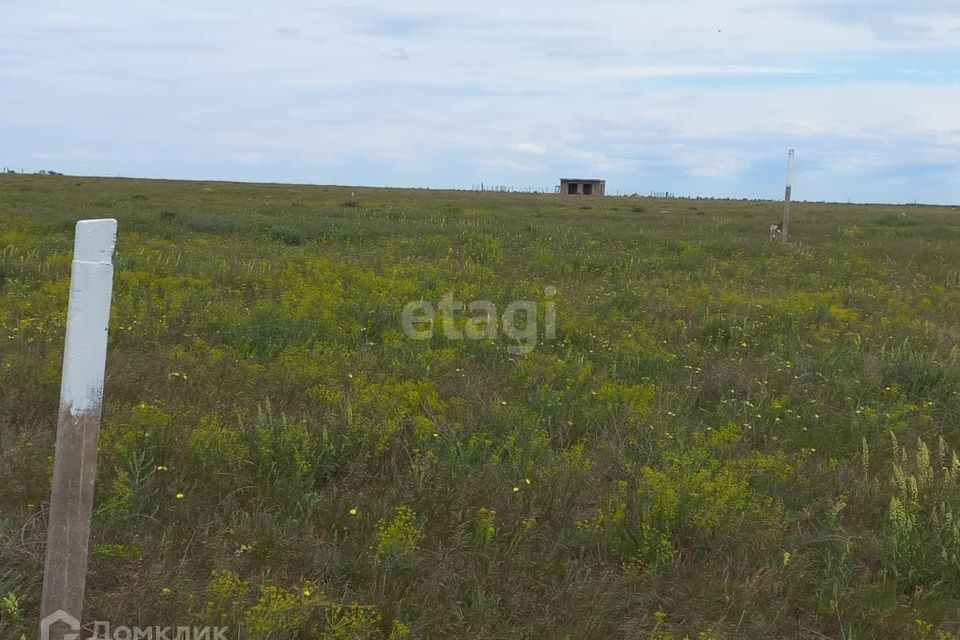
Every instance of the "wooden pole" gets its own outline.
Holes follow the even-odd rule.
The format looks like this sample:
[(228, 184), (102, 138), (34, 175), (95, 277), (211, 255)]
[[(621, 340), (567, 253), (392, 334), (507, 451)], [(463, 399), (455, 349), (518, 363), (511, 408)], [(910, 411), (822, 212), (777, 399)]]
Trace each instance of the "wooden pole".
[(115, 245), (117, 222), (111, 219), (81, 221), (77, 223), (72, 266), (61, 387), (41, 608), (41, 637), (62, 640), (66, 631), (63, 627), (49, 628), (49, 619), (66, 616), (81, 621), (84, 593), (104, 378), (113, 275), (112, 257)]
[(788, 152), (787, 174), (784, 204), (784, 212), (782, 224), (782, 239), (784, 243), (788, 243), (789, 233), (790, 208), (792, 193), (792, 169), (795, 152), (791, 147)]

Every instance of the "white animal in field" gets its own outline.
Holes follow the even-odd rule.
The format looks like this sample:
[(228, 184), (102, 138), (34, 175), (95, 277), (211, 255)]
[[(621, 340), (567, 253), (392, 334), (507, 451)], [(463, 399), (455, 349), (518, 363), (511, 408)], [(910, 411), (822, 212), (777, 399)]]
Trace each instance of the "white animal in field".
[(782, 230), (781, 225), (777, 224), (771, 224), (769, 231), (770, 235), (770, 240), (773, 241), (782, 238)]

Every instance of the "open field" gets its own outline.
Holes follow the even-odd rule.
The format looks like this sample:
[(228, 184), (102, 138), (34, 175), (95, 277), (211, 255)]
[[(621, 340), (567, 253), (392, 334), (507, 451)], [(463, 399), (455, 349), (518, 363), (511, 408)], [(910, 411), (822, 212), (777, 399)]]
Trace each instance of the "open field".
[[(0, 638), (35, 637), (74, 221), (115, 216), (120, 224), (86, 618), (140, 626), (228, 624), (244, 638), (703, 638), (956, 638), (960, 621), (960, 397), (960, 216), (952, 208), (794, 204), (789, 247), (767, 241), (767, 228), (782, 212), (778, 203), (571, 197), (3, 175), (0, 189)], [(408, 339), (400, 329), (401, 311), (410, 300), (491, 300), (501, 311), (514, 300), (545, 302), (556, 286), (557, 336), (522, 355), (515, 340)]]

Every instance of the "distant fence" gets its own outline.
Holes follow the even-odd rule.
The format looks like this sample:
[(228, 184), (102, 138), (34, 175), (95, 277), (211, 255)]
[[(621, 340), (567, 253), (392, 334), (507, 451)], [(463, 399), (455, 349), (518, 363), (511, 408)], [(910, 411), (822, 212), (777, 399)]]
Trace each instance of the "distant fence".
[(511, 185), (490, 185), (483, 183), (472, 185), (471, 190), (479, 192), (517, 193), (546, 194), (556, 192), (554, 187), (549, 188), (525, 187), (518, 187)]

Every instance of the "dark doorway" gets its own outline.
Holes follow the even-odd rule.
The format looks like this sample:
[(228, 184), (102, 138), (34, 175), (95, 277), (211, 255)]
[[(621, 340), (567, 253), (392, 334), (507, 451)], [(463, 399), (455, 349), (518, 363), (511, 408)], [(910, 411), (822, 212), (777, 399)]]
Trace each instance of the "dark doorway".
[(568, 189), (567, 193), (571, 195), (574, 195), (578, 194), (578, 184), (576, 183), (568, 183)]
[(593, 185), (589, 183), (585, 183), (583, 186), (583, 195), (592, 195), (593, 189)]

